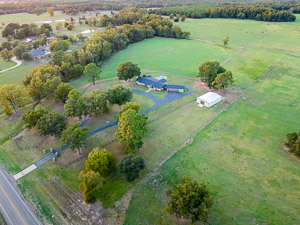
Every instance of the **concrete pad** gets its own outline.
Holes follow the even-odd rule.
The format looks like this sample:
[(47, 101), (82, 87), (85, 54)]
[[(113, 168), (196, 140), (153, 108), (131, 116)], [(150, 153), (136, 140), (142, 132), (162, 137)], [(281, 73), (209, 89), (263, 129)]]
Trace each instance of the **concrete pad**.
[(17, 180), (29, 173), (37, 168), (38, 167), (34, 164), (28, 167), (22, 171), (13, 176), (15, 180)]

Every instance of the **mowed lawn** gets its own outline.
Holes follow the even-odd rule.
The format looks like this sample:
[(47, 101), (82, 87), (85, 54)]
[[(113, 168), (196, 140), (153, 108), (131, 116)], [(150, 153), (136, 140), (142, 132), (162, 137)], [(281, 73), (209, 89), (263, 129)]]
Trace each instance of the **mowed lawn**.
[(286, 137), (286, 133), (299, 130), (300, 124), (300, 68), (298, 58), (287, 57), (271, 72), (249, 89), (233, 104), (207, 127), (197, 134), (193, 143), (179, 152), (163, 165), (159, 174), (144, 182), (133, 195), (127, 214), (126, 224), (178, 224), (185, 221), (176, 220), (166, 215), (162, 209), (167, 201), (165, 190), (173, 184), (178, 182), (184, 175), (206, 182), (214, 197), (214, 204), (211, 211), (208, 224), (300, 224), (300, 202), (300, 176), (299, 161), (294, 159), (284, 150), (283, 145)]
[(299, 27), (300, 15), (297, 15), (297, 19), (295, 22), (287, 23), (276, 23), (248, 20), (226, 19), (190, 19), (185, 22), (177, 23), (183, 30), (187, 30), (191, 32), (191, 38), (211, 41), (218, 44), (223, 44), (222, 39), (229, 35), (229, 46), (232, 44), (247, 45), (258, 48), (274, 49), (276, 50), (295, 53), (300, 51), (300, 34)]
[[(186, 76), (197, 76), (199, 66), (205, 61), (212, 60), (222, 61), (233, 54), (239, 47), (234, 47), (229, 49), (217, 46), (207, 44), (191, 40), (182, 40), (162, 38), (151, 38), (153, 39), (148, 39), (141, 42), (129, 45), (127, 48), (115, 54), (109, 59), (102, 64), (101, 68), (102, 72), (101, 75), (101, 79), (105, 79), (115, 77), (117, 76), (117, 69), (122, 62), (131, 61), (138, 64), (141, 69), (147, 69), (168, 72)], [(88, 83), (87, 78), (85, 77), (72, 82), (73, 87), (78, 88)]]

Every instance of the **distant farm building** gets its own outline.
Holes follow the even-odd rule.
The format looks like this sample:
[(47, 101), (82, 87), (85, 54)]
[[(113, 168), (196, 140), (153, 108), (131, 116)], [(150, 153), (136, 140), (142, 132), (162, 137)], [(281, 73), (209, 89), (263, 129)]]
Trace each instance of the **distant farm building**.
[(27, 52), (32, 56), (33, 60), (37, 60), (42, 58), (46, 56), (47, 54), (46, 50), (43, 48), (38, 48), (36, 49), (34, 48), (29, 51)]
[(209, 92), (199, 97), (197, 97), (197, 102), (199, 105), (197, 106), (204, 107), (202, 106), (210, 107), (214, 105), (222, 100), (222, 96), (221, 96), (216, 93), (212, 92)]
[(146, 87), (152, 90), (159, 91), (181, 92), (184, 92), (185, 86), (183, 85), (168, 85), (167, 82), (167, 77), (165, 76), (161, 76), (156, 78), (152, 78), (152, 76), (148, 75), (144, 77), (139, 77), (136, 79), (136, 83), (137, 85)]
[(32, 39), (26, 38), (26, 39), (22, 41), (22, 43), (27, 44), (32, 43)]

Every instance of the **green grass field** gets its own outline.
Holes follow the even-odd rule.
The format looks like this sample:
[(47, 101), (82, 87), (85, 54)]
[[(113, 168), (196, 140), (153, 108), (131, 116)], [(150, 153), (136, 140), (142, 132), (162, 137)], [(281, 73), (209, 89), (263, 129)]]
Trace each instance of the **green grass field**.
[[(102, 68), (101, 79), (105, 79), (115, 77), (117, 76), (117, 69), (122, 62), (127, 61), (131, 61), (138, 64), (143, 69), (148, 69), (160, 71), (169, 72), (186, 76), (197, 76), (198, 68), (205, 60), (215, 60), (222, 61), (234, 53), (234, 51), (239, 47), (235, 47), (228, 49), (217, 46), (211, 45), (196, 41), (159, 38), (151, 38), (138, 43), (133, 44), (124, 50), (114, 55), (109, 59), (103, 63)], [(84, 77), (72, 82), (72, 85), (77, 88), (87, 84), (88, 83), (87, 78)]]
[[(198, 108), (194, 99), (208, 90), (195, 80), (168, 75), (169, 84), (184, 84), (193, 87), (193, 94), (165, 105), (148, 113), (148, 129), (143, 148), (139, 149), (137, 154), (142, 156), (147, 164), (138, 181), (129, 184), (117, 173), (113, 173), (107, 180), (105, 187), (107, 195), (100, 198), (104, 207), (110, 207), (126, 218), (125, 224), (188, 224), (183, 220), (178, 220), (165, 214), (162, 209), (167, 201), (165, 190), (173, 184), (178, 182), (184, 174), (207, 183), (214, 196), (214, 202), (208, 224), (299, 224), (299, 187), (300, 179), (299, 162), (294, 160), (282, 147), (287, 132), (299, 130), (300, 114), (300, 67), (298, 62), (300, 54), (299, 17), (295, 23), (268, 23), (228, 19), (217, 19), (189, 20), (177, 24), (186, 30), (190, 31), (192, 40), (180, 40), (160, 38), (149, 39), (129, 46), (103, 63), (101, 79), (95, 86), (88, 83), (84, 76), (70, 83), (84, 94), (94, 89), (106, 90), (119, 83), (127, 87), (146, 90), (130, 82), (123, 82), (116, 80), (102, 81), (108, 78), (116, 77), (116, 70), (123, 61), (132, 61), (138, 64), (145, 72), (149, 70), (162, 71), (157, 73), (153, 72), (153, 76), (163, 75), (167, 72), (189, 77), (196, 77), (200, 64), (208, 60), (216, 60), (221, 62), (225, 68), (233, 72), (235, 83), (225, 92), (220, 92), (226, 100), (210, 108)], [(59, 191), (52, 183), (53, 179), (65, 186), (69, 197), (78, 194), (78, 174), (84, 167), (84, 160), (92, 147), (105, 146), (119, 161), (123, 155), (123, 147), (112, 141), (117, 127), (113, 127), (89, 137), (87, 148), (83, 149), (82, 158), (70, 150), (65, 151), (56, 163), (50, 162), (18, 181), (24, 196), (35, 205), (38, 217), (52, 224), (66, 223), (70, 217), (73, 223), (80, 224), (63, 192)], [(9, 141), (1, 132), (0, 163), (7, 170), (14, 173), (43, 157), (42, 148), (61, 147), (57, 139), (47, 138), (41, 139), (35, 130), (25, 132), (19, 143), (25, 150), (19, 150), (13, 141)], [(37, 64), (47, 62), (31, 62), (9, 72), (0, 75), (0, 84), (9, 83), (21, 83), (25, 73)], [(109, 113), (98, 118), (92, 117), (86, 125), (89, 129), (93, 130), (115, 121), (115, 115), (119, 109), (115, 105)], [(135, 187), (127, 212), (127, 206), (121, 209), (112, 205), (124, 195), (131, 187)], [(21, 124), (18, 120), (10, 121), (8, 117), (2, 116), (1, 120), (12, 134), (22, 130)], [(135, 93), (132, 101), (141, 103), (141, 112), (155, 105), (153, 101)], [(46, 100), (42, 103), (50, 109), (63, 113), (63, 106), (51, 100)], [(168, 160), (153, 174), (152, 170), (177, 150), (181, 150)], [(227, 35), (231, 37), (229, 47), (222, 47), (222, 39)], [(182, 145), (196, 133), (192, 144)], [(151, 92), (162, 99), (165, 94)], [(78, 120), (71, 118), (70, 122)]]
[[(299, 66), (296, 59), (288, 56), (283, 62), (247, 91), (233, 104), (207, 127), (197, 134), (192, 144), (183, 149), (163, 165), (160, 173), (161, 179), (157, 176), (142, 184), (133, 196), (127, 215), (126, 224), (147, 224), (150, 220), (152, 224), (176, 224), (180, 222), (164, 214), (162, 209), (167, 200), (164, 191), (173, 184), (178, 182), (183, 175), (187, 175), (195, 179), (204, 181), (212, 191), (215, 198), (211, 214), (209, 220), (209, 224), (250, 224), (254, 222), (258, 224), (299, 224), (299, 190), (300, 176), (299, 163), (292, 158), (284, 151), (282, 146), (285, 140), (286, 133), (299, 129), (300, 125), (299, 117), (300, 113), (300, 79)], [(160, 183), (157, 187), (152, 184), (154, 179), (158, 179)], [(147, 204), (147, 208), (140, 207)]]

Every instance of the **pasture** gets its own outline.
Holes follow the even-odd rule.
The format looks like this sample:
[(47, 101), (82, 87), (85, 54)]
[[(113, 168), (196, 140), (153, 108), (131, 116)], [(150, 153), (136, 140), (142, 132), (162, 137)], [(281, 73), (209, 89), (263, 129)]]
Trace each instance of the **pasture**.
[[(191, 33), (191, 40), (180, 40), (161, 38), (148, 39), (130, 46), (120, 52), (115, 54), (101, 66), (101, 79), (95, 86), (90, 84), (84, 76), (70, 83), (84, 94), (94, 89), (106, 90), (119, 83), (129, 88), (144, 89), (135, 85), (134, 81), (122, 82), (116, 79), (105, 80), (117, 77), (116, 70), (121, 62), (130, 61), (137, 63), (141, 68), (143, 73), (149, 73), (155, 76), (171, 73), (183, 76), (168, 75), (169, 83), (189, 85), (194, 89), (192, 94), (164, 105), (148, 113), (148, 132), (143, 140), (144, 146), (136, 153), (144, 158), (146, 167), (140, 179), (132, 183), (127, 183), (124, 178), (116, 172), (107, 178), (105, 189), (108, 195), (100, 197), (103, 207), (115, 209), (120, 218), (126, 218), (125, 224), (177, 224), (181, 222), (165, 214), (162, 209), (167, 200), (164, 191), (184, 175), (206, 182), (216, 197), (209, 220), (209, 224), (281, 224), (299, 224), (299, 184), (300, 180), (299, 163), (289, 156), (282, 148), (286, 133), (299, 129), (300, 101), (300, 81), (299, 50), (300, 37), (298, 33), (300, 26), (299, 17), (295, 23), (269, 23), (228, 19), (217, 19), (189, 20), (177, 24)], [(70, 199), (80, 200), (78, 175), (90, 150), (98, 146), (105, 147), (119, 160), (123, 155), (122, 148), (112, 137), (118, 127), (112, 127), (90, 137), (81, 157), (69, 149), (62, 154), (55, 163), (49, 162), (18, 181), (25, 198), (34, 204), (39, 218), (52, 224), (59, 224), (70, 221), (79, 224), (80, 207), (76, 208)], [(24, 131), (17, 141), (24, 149), (18, 149), (15, 142), (0, 134), (0, 164), (13, 173), (17, 172), (43, 157), (42, 149), (56, 148), (60, 147), (59, 140), (52, 138), (40, 138), (36, 130)], [(225, 68), (233, 72), (235, 83), (225, 91), (219, 91), (226, 99), (211, 108), (199, 108), (195, 101), (196, 97), (208, 91), (196, 78), (200, 64), (209, 60), (216, 60), (221, 62)], [(24, 74), (36, 65), (48, 62), (47, 58), (39, 61), (25, 64), (16, 69), (0, 75), (0, 84), (11, 83), (21, 84)], [(110, 123), (114, 122), (118, 107), (112, 107), (109, 113), (98, 118), (93, 116), (86, 125), (91, 131)], [(23, 124), (17, 118), (12, 123), (7, 116), (1, 115), (1, 124), (14, 135), (23, 130)], [(141, 112), (155, 105), (152, 100), (141, 95), (135, 94), (132, 101), (141, 104)], [(118, 208), (127, 206), (113, 206), (129, 189), (132, 196), (127, 212)], [(64, 113), (63, 105), (47, 99), (42, 104), (48, 108)], [(222, 39), (227, 35), (231, 38), (228, 47), (222, 46)], [(64, 15), (55, 12), (55, 19), (64, 19)], [(38, 20), (50, 20), (44, 13)], [(151, 92), (159, 98), (163, 98), (165, 94)], [(158, 165), (158, 170), (152, 171)], [(73, 122), (78, 119), (69, 119)]]
[[(209, 218), (209, 224), (275, 224), (299, 224), (299, 187), (300, 179), (299, 162), (292, 158), (282, 147), (286, 133), (299, 129), (300, 123), (299, 117), (300, 111), (300, 67), (296, 63), (298, 59), (288, 57), (245, 92), (206, 128), (200, 131), (196, 136), (193, 143), (184, 148), (163, 165), (160, 171), (144, 181), (133, 195), (127, 215), (126, 224), (146, 224), (150, 221), (154, 224), (179, 224), (179, 221), (163, 213), (162, 209), (167, 200), (164, 191), (176, 183), (185, 175), (189, 176), (194, 179), (204, 181), (212, 191), (215, 197), (212, 212)], [(147, 204), (147, 208), (140, 207)]]

